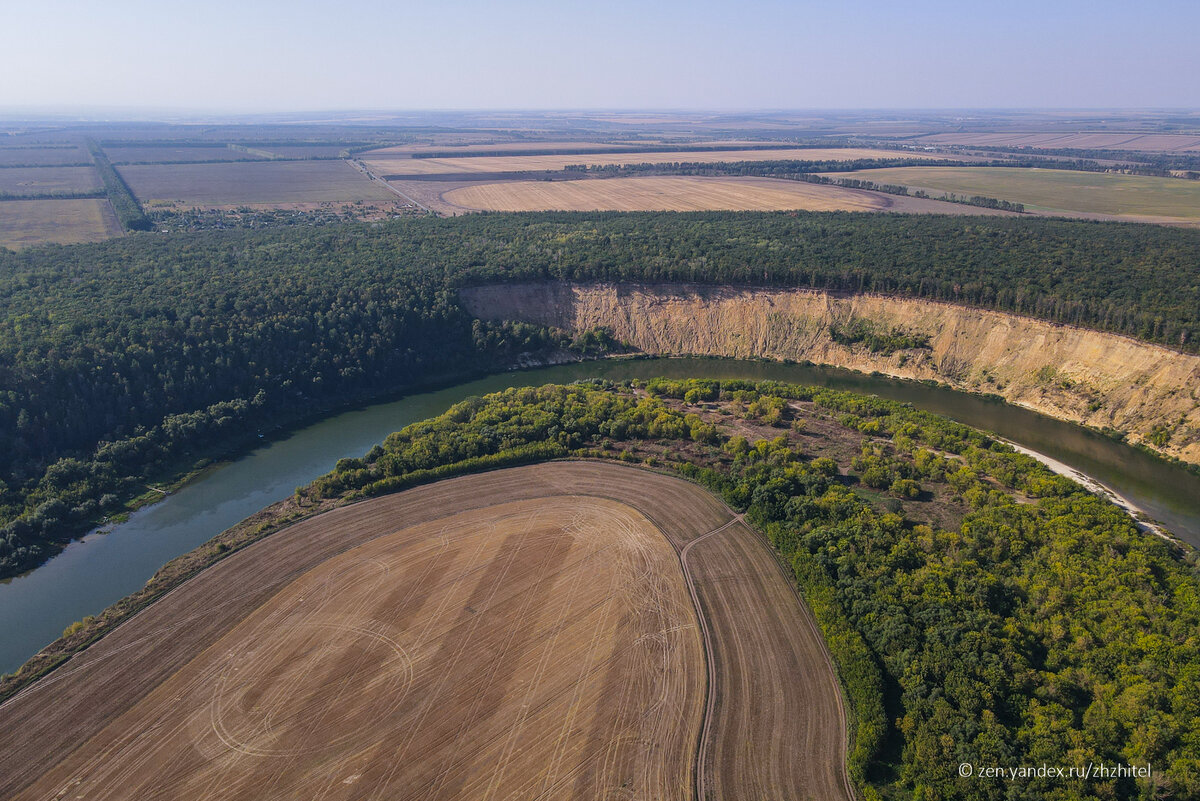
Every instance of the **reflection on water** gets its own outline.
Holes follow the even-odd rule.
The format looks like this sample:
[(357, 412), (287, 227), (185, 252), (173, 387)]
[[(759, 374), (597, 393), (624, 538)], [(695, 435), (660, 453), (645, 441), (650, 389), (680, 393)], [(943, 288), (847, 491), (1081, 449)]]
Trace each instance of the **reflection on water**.
[(140, 510), (107, 534), (91, 534), (31, 573), (0, 584), (0, 671), (12, 671), (74, 621), (97, 612), (143, 585), (160, 566), (330, 470), (339, 457), (361, 455), (388, 434), (413, 421), (436, 415), (461, 399), (514, 386), (562, 382), (595, 376), (620, 380), (655, 376), (772, 379), (866, 392), (906, 402), (998, 434), (1053, 457), (1097, 478), (1147, 511), (1183, 539), (1200, 545), (1200, 476), (1087, 430), (994, 400), (946, 389), (830, 368), (714, 359), (672, 359), (593, 362), (496, 375), (440, 390), (333, 416), (260, 448), (233, 462), (214, 469), (159, 503)]

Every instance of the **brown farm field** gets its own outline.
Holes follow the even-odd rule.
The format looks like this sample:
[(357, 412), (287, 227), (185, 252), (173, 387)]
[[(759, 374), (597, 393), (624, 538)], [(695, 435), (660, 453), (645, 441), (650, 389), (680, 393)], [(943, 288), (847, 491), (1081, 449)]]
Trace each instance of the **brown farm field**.
[(364, 154), (361, 158), (374, 173), (381, 175), (426, 175), (468, 173), (490, 173), (536, 171), (558, 171), (573, 164), (604, 165), (687, 162), (700, 163), (788, 160), (821, 161), (850, 161), (860, 159), (892, 159), (911, 158), (912, 154), (898, 151), (866, 148), (798, 148), (790, 149), (711, 151), (678, 151), (662, 153), (508, 156), (480, 156), (445, 158), (390, 158)]
[(368, 202), (372, 203), (393, 202), (399, 198), (378, 182), (372, 181), (349, 163), (339, 160), (325, 161), (279, 161), (168, 165), (138, 165), (119, 167), (119, 171), (140, 201), (149, 208), (165, 205), (207, 208), (235, 207), (240, 205), (283, 207), (299, 204)]
[(581, 211), (605, 210), (624, 211), (767, 210), (866, 211), (883, 209), (888, 203), (877, 194), (830, 186), (763, 178), (688, 177), (664, 176), (580, 180), (551, 182), (533, 181), (482, 184), (448, 191), (442, 196), (446, 202), (466, 209), (501, 211), (533, 211), (548, 210)]
[(113, 164), (137, 164), (218, 161), (232, 161), (263, 160), (261, 156), (233, 149), (223, 145), (185, 146), (113, 145), (104, 148), (105, 153)]
[(91, 163), (91, 158), (86, 151), (76, 146), (0, 146), (0, 168), (20, 165), (39, 166), (48, 166)]
[(927, 135), (916, 140), (924, 144), (1011, 147), (1134, 150), (1152, 152), (1177, 152), (1200, 151), (1200, 136), (1192, 134), (1117, 133), (1109, 132), (1070, 132), (1066, 133), (951, 133)]
[(0, 193), (16, 195), (55, 192), (94, 191), (101, 187), (100, 181), (94, 167), (33, 167), (0, 169)]
[(12, 200), (0, 201), (0, 246), (16, 249), (47, 243), (66, 244), (97, 241), (122, 234), (121, 228), (107, 200), (102, 198), (84, 199)]
[(288, 527), (205, 570), (0, 708), (0, 797), (19, 799), (56, 797), (234, 799), (319, 798), (457, 799), (694, 798), (697, 771), (706, 798), (795, 797), (848, 798), (841, 777), (846, 732), (832, 670), (809, 617), (767, 547), (706, 490), (673, 477), (608, 463), (565, 462), (529, 466), (458, 478), (333, 510)]

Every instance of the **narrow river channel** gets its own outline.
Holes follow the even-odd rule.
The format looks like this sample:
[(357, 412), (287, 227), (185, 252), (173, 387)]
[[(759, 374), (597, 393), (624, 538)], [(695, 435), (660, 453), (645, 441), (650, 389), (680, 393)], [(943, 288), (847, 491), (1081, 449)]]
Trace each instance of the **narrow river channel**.
[(1178, 537), (1200, 547), (1200, 476), (1080, 427), (981, 396), (833, 368), (715, 359), (682, 358), (658, 360), (612, 360), (498, 374), (452, 387), (335, 415), (272, 441), (233, 462), (215, 468), (157, 504), (144, 508), (105, 534), (92, 534), (70, 546), (44, 565), (23, 576), (0, 583), (0, 672), (13, 671), (74, 621), (98, 611), (142, 586), (160, 566), (324, 473), (341, 457), (361, 455), (391, 432), (411, 422), (433, 416), (461, 399), (511, 387), (601, 377), (615, 380), (655, 376), (772, 379), (858, 391), (902, 401), (999, 435), (1059, 460), (1107, 485), (1161, 522)]

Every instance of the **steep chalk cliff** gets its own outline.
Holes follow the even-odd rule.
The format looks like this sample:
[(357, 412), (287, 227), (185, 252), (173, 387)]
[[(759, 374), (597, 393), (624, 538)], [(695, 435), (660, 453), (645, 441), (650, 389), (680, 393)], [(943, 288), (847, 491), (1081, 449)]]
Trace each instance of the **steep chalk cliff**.
[[(1054, 417), (1127, 432), (1129, 438), (1193, 463), (1200, 463), (1200, 358), (1120, 336), (1060, 325), (1029, 318), (935, 302), (870, 295), (840, 296), (818, 291), (737, 289), (691, 285), (596, 285), (530, 284), (478, 287), (461, 291), (462, 302), (474, 315), (491, 320), (521, 320), (573, 330), (605, 325), (619, 338), (648, 353), (804, 360), (906, 378), (939, 380), (960, 389), (999, 394), (1007, 400)], [(926, 346), (889, 351), (887, 347), (871, 350), (865, 342), (838, 343), (832, 331), (900, 332)]]

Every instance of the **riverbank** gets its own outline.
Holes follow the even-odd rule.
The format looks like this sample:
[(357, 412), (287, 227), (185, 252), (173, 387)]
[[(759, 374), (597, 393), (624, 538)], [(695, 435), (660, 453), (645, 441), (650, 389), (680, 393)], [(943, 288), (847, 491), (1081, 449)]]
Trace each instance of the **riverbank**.
[(1000, 438), (1018, 452), (1033, 458), (1057, 474), (1069, 478), (1083, 486), (1090, 491), (1103, 497), (1126, 512), (1135, 522), (1140, 529), (1158, 536), (1181, 550), (1190, 550), (1194, 547), (1176, 537), (1152, 519), (1147, 511), (1116, 491), (1092, 477), (1058, 460), (1009, 440)]

